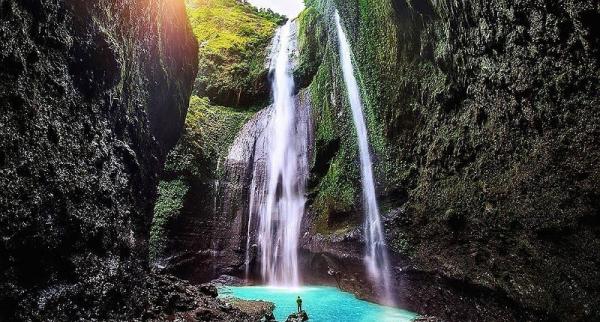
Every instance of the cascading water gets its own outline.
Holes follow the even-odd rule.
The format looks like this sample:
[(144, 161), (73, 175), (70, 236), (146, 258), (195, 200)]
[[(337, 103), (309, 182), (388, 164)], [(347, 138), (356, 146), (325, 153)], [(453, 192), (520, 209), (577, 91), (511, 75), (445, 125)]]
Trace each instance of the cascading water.
[(393, 304), (391, 292), (389, 265), (383, 230), (376, 198), (371, 158), (369, 152), (368, 134), (363, 113), (359, 87), (355, 77), (352, 62), (350, 45), (342, 27), (339, 14), (336, 10), (335, 17), (339, 43), (339, 53), (342, 66), (343, 75), (347, 90), (349, 102), (351, 106), (354, 124), (356, 129), (360, 158), (361, 174), (365, 213), (364, 229), (367, 251), (365, 257), (365, 262), (369, 273), (374, 280), (383, 284), (385, 295), (384, 300), (389, 304)]
[[(304, 190), (306, 182), (306, 153), (300, 149), (306, 148), (307, 136), (306, 129), (299, 129), (301, 123), (296, 120), (297, 112), (293, 95), (294, 83), (291, 71), (290, 46), (291, 22), (287, 22), (277, 34), (278, 42), (273, 42), (277, 49), (274, 53), (272, 66), (273, 80), (273, 96), (274, 100), (265, 140), (268, 147), (266, 168), (267, 176), (266, 182), (261, 185), (253, 180), (250, 195), (249, 218), (254, 218), (253, 213), (258, 212), (258, 243), (262, 277), (269, 285), (290, 286), (299, 286), (298, 259), (297, 251), (301, 220), (303, 216), (305, 203)], [(250, 238), (250, 230), (248, 230), (248, 241)], [(248, 254), (246, 261), (248, 266), (249, 260)]]

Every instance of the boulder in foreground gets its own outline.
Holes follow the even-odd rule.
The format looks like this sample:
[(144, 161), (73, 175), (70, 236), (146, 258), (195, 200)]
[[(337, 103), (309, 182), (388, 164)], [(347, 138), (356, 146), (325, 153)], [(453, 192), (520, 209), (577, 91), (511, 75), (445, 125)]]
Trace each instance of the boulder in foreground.
[(297, 313), (293, 313), (289, 315), (286, 321), (287, 322), (301, 322), (308, 321), (309, 319), (308, 315), (303, 309), (301, 312)]

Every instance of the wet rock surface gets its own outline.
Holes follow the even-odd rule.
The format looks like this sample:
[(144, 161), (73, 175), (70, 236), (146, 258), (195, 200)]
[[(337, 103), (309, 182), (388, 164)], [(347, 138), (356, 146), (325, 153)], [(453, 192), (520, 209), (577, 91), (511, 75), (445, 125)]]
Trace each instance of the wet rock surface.
[(44, 0), (24, 1), (2, 0), (0, 6), (0, 152), (0, 320), (50, 320), (131, 319), (141, 317), (150, 295), (146, 289), (148, 238), (158, 176), (167, 153), (179, 137), (197, 67), (197, 44), (188, 25), (182, 1), (48, 1)]
[(301, 312), (290, 314), (286, 320), (286, 322), (302, 322), (310, 320), (308, 314), (304, 311), (299, 311)]
[(264, 316), (272, 314), (274, 307), (272, 303), (261, 301), (250, 301), (232, 298), (222, 299), (217, 298), (216, 287), (210, 294), (206, 294), (206, 286), (196, 286), (172, 276), (153, 274), (149, 276), (146, 288), (149, 294), (149, 301), (142, 319), (146, 321), (163, 321), (168, 320), (191, 321), (260, 321)]
[(273, 311), (275, 308), (274, 304), (270, 302), (260, 301), (243, 300), (234, 298), (226, 299), (234, 308), (238, 309), (246, 315), (250, 317), (249, 320), (247, 317), (244, 321), (264, 321), (269, 322), (276, 321), (273, 314)]

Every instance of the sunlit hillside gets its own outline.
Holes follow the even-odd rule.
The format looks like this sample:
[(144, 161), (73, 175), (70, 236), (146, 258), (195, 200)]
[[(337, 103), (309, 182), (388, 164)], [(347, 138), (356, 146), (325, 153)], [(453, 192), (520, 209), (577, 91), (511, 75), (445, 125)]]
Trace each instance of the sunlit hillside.
[(200, 96), (208, 96), (213, 103), (231, 106), (248, 105), (259, 100), (264, 100), (268, 98), (268, 85), (264, 63), (266, 56), (266, 49), (278, 25), (284, 21), (283, 17), (270, 11), (260, 10), (248, 4), (235, 0), (190, 0), (186, 2), (191, 25), (199, 43), (199, 71), (195, 86), (195, 93)]

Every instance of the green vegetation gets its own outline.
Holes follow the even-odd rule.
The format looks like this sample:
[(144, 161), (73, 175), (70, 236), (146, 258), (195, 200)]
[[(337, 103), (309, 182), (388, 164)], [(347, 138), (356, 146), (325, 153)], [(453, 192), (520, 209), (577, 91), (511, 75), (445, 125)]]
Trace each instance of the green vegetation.
[(326, 47), (327, 43), (327, 32), (325, 27), (321, 22), (323, 18), (321, 14), (316, 9), (309, 7), (300, 14), (298, 18), (298, 45), (302, 50), (300, 51), (298, 67), (294, 70), (294, 76), (296, 81), (296, 85), (300, 88), (307, 87), (316, 73), (323, 59), (323, 51)]
[(193, 96), (190, 101), (190, 105), (185, 123), (185, 131), (176, 148), (169, 154), (166, 166), (166, 171), (174, 173), (181, 173), (206, 179), (218, 177), (217, 168), (223, 162), (236, 135), (242, 127), (255, 112), (227, 107), (211, 105), (209, 99)]
[(317, 227), (317, 232), (322, 233), (330, 233), (339, 228), (339, 223), (332, 223), (331, 218), (342, 213), (346, 215), (342, 224), (351, 225), (355, 224), (352, 220), (355, 216), (350, 215), (356, 206), (356, 201), (359, 200), (360, 190), (355, 184), (355, 182), (349, 181), (348, 176), (345, 175), (345, 170), (348, 170), (349, 162), (344, 162), (344, 158), (335, 158), (330, 166), (329, 170), (321, 182), (318, 188), (318, 193), (313, 207), (318, 211)]
[[(314, 197), (311, 210), (317, 214), (316, 228), (318, 233), (327, 234), (339, 233), (355, 225), (352, 214), (357, 213), (360, 197), (360, 173), (356, 164), (358, 153), (350, 109), (346, 104), (345, 89), (342, 79), (335, 43), (331, 43), (331, 35), (328, 34), (324, 16), (315, 7), (307, 7), (299, 17), (299, 30), (300, 62), (296, 72), (297, 78), (306, 78), (313, 108), (313, 115), (315, 127), (315, 158), (312, 162), (314, 167), (328, 166), (323, 173), (312, 173), (317, 183), (312, 190)], [(328, 147), (334, 145), (336, 151), (328, 151)]]
[[(334, 25), (333, 10), (338, 9), (352, 46), (355, 71), (362, 93), (363, 107), (367, 124), (378, 192), (385, 195), (397, 193), (398, 187), (407, 187), (416, 174), (415, 160), (409, 159), (411, 142), (407, 141), (411, 136), (403, 132), (415, 125), (418, 116), (415, 111), (418, 106), (431, 104), (435, 94), (443, 91), (447, 83), (444, 74), (427, 59), (414, 61), (419, 56), (418, 49), (403, 44), (400, 40), (412, 37), (410, 33), (400, 34), (399, 22), (389, 1), (365, 0), (349, 3), (345, 1), (306, 0), (307, 9), (300, 15), (299, 43), (301, 50), (300, 70), (316, 69), (310, 87), (316, 131), (315, 136), (317, 156), (333, 142), (339, 142), (339, 147), (328, 157), (330, 161), (328, 172), (318, 174), (313, 206), (316, 213), (320, 215), (318, 227), (322, 233), (331, 217), (340, 217), (336, 214), (357, 212), (360, 205), (360, 177), (354, 125), (346, 97), (346, 90), (339, 65), (337, 34), (335, 28), (326, 28)], [(381, 198), (382, 210), (394, 208), (394, 201)], [(360, 21), (360, 28), (356, 28), (355, 21)], [(349, 223), (354, 220), (351, 216), (347, 216)]]
[(158, 189), (158, 198), (154, 210), (154, 214), (150, 236), (150, 258), (155, 259), (162, 254), (167, 246), (168, 241), (166, 232), (169, 221), (177, 217), (180, 213), (183, 207), (183, 201), (189, 189), (188, 185), (183, 180), (177, 179), (170, 181), (160, 181)]
[(270, 11), (259, 10), (248, 4), (233, 0), (189, 0), (187, 3), (189, 19), (199, 44), (199, 70), (195, 85), (195, 94), (208, 97), (217, 104), (232, 106), (240, 106), (259, 105), (268, 99), (269, 87), (267, 76), (268, 71), (265, 66), (267, 48), (278, 25), (284, 22), (284, 18)]

